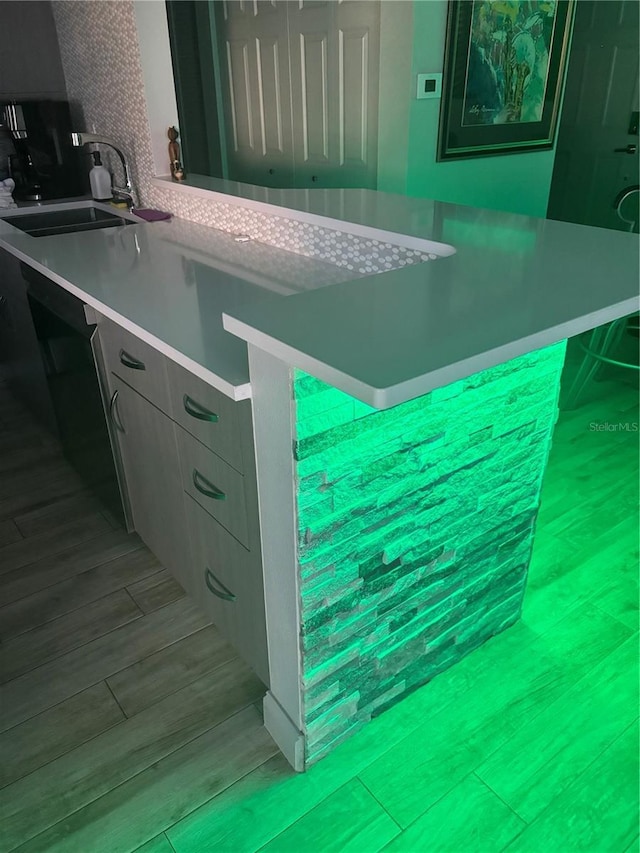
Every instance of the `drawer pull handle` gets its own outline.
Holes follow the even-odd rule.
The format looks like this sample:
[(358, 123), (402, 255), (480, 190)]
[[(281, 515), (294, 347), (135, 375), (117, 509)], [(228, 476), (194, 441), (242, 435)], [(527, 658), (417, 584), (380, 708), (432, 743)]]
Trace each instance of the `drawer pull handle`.
[(128, 368), (136, 370), (146, 370), (145, 364), (141, 361), (133, 357), (129, 354), (123, 349), (121, 349), (119, 354), (119, 358), (121, 363)]
[(188, 395), (186, 393), (183, 398), (183, 405), (186, 412), (191, 416), (199, 420), (215, 423), (219, 421), (219, 417), (216, 413), (212, 412), (199, 404)]
[(223, 600), (231, 601), (235, 601), (236, 597), (229, 589), (225, 587), (219, 579), (215, 577), (215, 576), (207, 566), (205, 573), (205, 579), (207, 586), (212, 593)]
[(208, 480), (204, 477), (194, 467), (192, 477), (195, 488), (202, 494), (210, 498), (217, 500), (226, 500), (226, 494), (222, 491), (218, 489)]
[(116, 429), (121, 433), (125, 433), (125, 429), (119, 417), (117, 406), (119, 391), (115, 390), (112, 395), (109, 406), (110, 418)]

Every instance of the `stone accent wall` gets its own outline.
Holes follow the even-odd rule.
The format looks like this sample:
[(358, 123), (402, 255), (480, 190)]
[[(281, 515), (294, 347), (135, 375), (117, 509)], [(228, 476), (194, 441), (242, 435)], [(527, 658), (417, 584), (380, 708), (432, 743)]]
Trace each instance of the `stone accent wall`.
[(294, 451), (297, 493), (303, 697), (307, 763), (313, 763), (379, 713), (456, 662), (520, 617), (541, 487), (555, 421), (565, 341), (482, 372), (387, 411), (376, 411), (309, 375), (296, 371), (293, 382), (297, 435)]

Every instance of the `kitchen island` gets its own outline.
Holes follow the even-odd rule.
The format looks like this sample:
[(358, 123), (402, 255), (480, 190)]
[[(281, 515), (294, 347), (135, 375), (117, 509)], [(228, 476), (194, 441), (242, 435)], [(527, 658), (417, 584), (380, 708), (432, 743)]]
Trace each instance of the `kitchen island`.
[[(542, 480), (552, 434), (566, 337), (632, 312), (637, 306), (637, 237), (624, 234), (424, 201), (424, 223), (416, 227), (416, 200), (411, 201), (413, 226), (398, 220), (398, 233), (423, 241), (421, 262), (399, 256), (387, 231), (391, 270), (371, 275), (323, 260), (296, 257), (287, 293), (278, 263), (288, 254), (254, 245), (251, 251), (276, 260), (271, 286), (245, 289), (249, 273), (232, 238), (200, 227), (199, 246), (193, 246), (197, 226), (180, 223), (131, 226), (123, 235), (72, 235), (35, 241), (2, 228), (2, 246), (76, 294), (92, 307), (234, 399), (251, 398), (257, 481), (269, 674), (264, 723), (297, 770), (317, 760), (372, 718), (519, 618)], [(221, 273), (221, 244), (233, 253), (232, 284)], [(380, 244), (381, 223), (358, 224)], [(195, 258), (202, 278), (189, 279)], [(300, 293), (303, 270), (312, 286)]]

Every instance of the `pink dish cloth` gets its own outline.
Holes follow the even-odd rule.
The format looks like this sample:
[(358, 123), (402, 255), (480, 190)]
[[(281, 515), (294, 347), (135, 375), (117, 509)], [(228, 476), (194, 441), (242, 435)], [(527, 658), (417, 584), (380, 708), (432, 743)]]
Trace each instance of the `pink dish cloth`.
[(153, 209), (134, 209), (132, 212), (137, 216), (142, 219), (149, 222), (167, 220), (173, 217), (171, 213), (161, 211)]

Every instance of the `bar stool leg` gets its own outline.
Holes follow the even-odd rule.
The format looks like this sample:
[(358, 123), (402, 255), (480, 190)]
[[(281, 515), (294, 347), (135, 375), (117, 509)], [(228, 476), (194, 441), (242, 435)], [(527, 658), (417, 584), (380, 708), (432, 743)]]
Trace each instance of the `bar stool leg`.
[(569, 410), (577, 407), (578, 400), (589, 382), (593, 379), (601, 363), (592, 353), (605, 356), (618, 345), (624, 333), (626, 318), (622, 318), (604, 326), (598, 327), (592, 331), (584, 357), (565, 400), (563, 408)]

